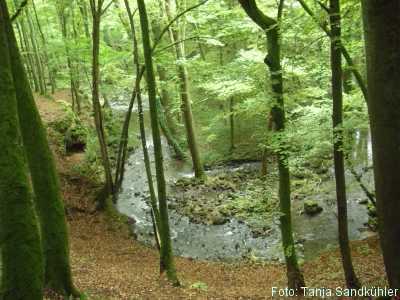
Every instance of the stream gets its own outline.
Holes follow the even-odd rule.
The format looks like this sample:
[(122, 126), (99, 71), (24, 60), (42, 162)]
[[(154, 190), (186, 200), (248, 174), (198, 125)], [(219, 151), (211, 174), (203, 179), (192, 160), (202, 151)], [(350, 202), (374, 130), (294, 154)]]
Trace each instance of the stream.
[[(254, 237), (251, 229), (248, 225), (233, 218), (223, 225), (213, 225), (192, 223), (187, 216), (180, 215), (174, 209), (169, 209), (172, 242), (175, 255), (203, 260), (216, 260), (231, 261), (245, 258), (275, 261), (283, 261), (283, 254), (278, 219), (271, 226), (271, 230), (267, 236)], [(311, 259), (327, 249), (338, 246), (335, 186), (334, 179), (321, 183), (321, 188), (324, 192), (318, 190), (304, 200), (314, 200), (324, 209), (321, 213), (311, 217), (301, 213), (304, 204), (303, 200), (292, 200), (292, 216), (294, 233), (299, 256), (307, 260)], [(150, 246), (155, 245), (148, 198), (149, 196), (142, 150), (139, 146), (129, 157), (126, 166), (125, 176), (117, 205), (119, 211), (133, 220), (133, 230), (138, 241)], [(368, 220), (367, 207), (358, 202), (366, 197), (350, 172), (346, 171), (348, 207), (349, 239), (356, 240), (366, 238), (372, 234), (365, 226)], [(175, 160), (171, 155), (167, 142), (163, 139), (164, 166), (167, 183), (170, 185), (180, 178), (194, 176), (190, 164)], [(357, 170), (370, 163), (371, 159), (370, 139), (368, 135), (357, 134), (355, 143), (363, 145), (352, 155), (362, 157), (363, 164), (357, 165)], [(220, 167), (206, 172), (216, 174), (220, 172), (235, 172), (244, 168), (259, 168), (259, 163), (245, 163), (240, 165)], [(147, 143), (152, 163), (154, 163), (153, 146), (148, 119), (148, 111), (145, 112), (147, 135)], [(372, 170), (363, 175), (363, 181), (370, 189), (373, 183)], [(127, 108), (120, 105), (113, 105), (113, 109), (122, 112)], [(133, 111), (131, 123), (137, 123), (137, 112)], [(153, 167), (153, 179), (155, 172)]]

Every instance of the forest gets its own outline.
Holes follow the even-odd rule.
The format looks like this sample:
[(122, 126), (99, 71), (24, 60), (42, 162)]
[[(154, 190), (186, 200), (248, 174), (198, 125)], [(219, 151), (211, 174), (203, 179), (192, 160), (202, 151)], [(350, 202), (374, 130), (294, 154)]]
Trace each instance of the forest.
[(400, 299), (400, 61), (400, 0), (0, 0), (0, 300), (89, 299)]

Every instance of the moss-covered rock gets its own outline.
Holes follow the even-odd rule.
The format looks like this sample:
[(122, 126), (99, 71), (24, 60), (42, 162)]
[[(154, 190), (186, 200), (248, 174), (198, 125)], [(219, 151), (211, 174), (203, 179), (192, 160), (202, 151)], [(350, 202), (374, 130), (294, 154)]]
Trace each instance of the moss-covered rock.
[(306, 215), (313, 216), (322, 212), (323, 210), (323, 208), (316, 202), (312, 200), (308, 200), (304, 202), (304, 212)]
[(376, 208), (373, 204), (369, 203), (367, 206), (368, 214), (370, 217), (376, 218), (377, 216), (377, 212)]

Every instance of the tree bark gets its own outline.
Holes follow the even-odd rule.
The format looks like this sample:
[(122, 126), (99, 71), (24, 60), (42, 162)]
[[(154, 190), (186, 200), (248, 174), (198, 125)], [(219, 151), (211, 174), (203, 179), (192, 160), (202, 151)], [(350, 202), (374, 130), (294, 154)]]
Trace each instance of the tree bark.
[(2, 267), (0, 298), (6, 300), (41, 300), (43, 296), (43, 278), (44, 274), (41, 244), (38, 225), (33, 206), (33, 195), (31, 190), (28, 176), (29, 172), (27, 167), (17, 112), (16, 88), (14, 82), (6, 26), (12, 26), (5, 1), (0, 1), (0, 137), (0, 145), (1, 149), (0, 154), (0, 232)]
[(64, 207), (54, 161), (48, 144), (46, 131), (41, 121), (27, 77), (21, 59), (12, 27), (6, 26), (14, 83), (18, 105), (18, 114), (20, 122), (20, 126), (34, 190), (36, 207), (39, 219), (45, 264), (45, 283), (46, 287), (50, 288), (66, 296), (79, 296), (73, 285), (69, 259), (68, 231), (65, 216)]
[[(205, 174), (201, 159), (196, 137), (193, 116), (191, 106), (191, 97), (189, 87), (188, 73), (183, 61), (185, 57), (183, 42), (178, 44), (175, 44), (175, 48), (176, 60), (180, 62), (177, 65), (177, 71), (179, 79), (179, 83), (181, 102), (181, 109), (184, 121), (188, 146), (190, 151), (194, 170), (196, 178), (204, 178)], [(170, 28), (170, 33), (171, 41), (173, 44), (182, 39), (181, 38), (177, 30)], [(166, 11), (169, 22), (172, 20), (171, 4), (171, 0), (166, 0)]]
[(400, 248), (400, 172), (400, 152), (400, 91), (399, 87), (400, 77), (400, 0), (362, 0), (366, 44), (368, 97), (368, 106), (371, 129), (374, 173), (380, 238), (385, 266), (389, 284), (391, 288), (400, 288), (400, 262), (399, 258)]
[(157, 110), (156, 97), (156, 84), (153, 66), (152, 55), (152, 49), (150, 43), (149, 24), (144, 0), (137, 0), (140, 17), (143, 43), (143, 47), (146, 69), (146, 75), (148, 87), (149, 101), (150, 112), (155, 161), (160, 217), (160, 238), (161, 242), (160, 257), (160, 270), (161, 274), (165, 271), (168, 279), (175, 285), (179, 285), (179, 281), (176, 273), (171, 242), (169, 222), (167, 202), (166, 184), (165, 179), (163, 165), (163, 157)]
[[(347, 63), (355, 78), (357, 83), (363, 94), (365, 100), (366, 102), (368, 98), (367, 87), (363, 78), (361, 74), (358, 70), (354, 63), (354, 62), (348, 51), (346, 47), (341, 42), (340, 47), (341, 52)], [(326, 24), (325, 23), (321, 23), (318, 18), (312, 11), (309, 6), (308, 6), (304, 0), (298, 0), (298, 1), (306, 12), (313, 19), (326, 34), (329, 37), (331, 37), (331, 33)]]
[[(140, 67), (139, 62), (139, 54), (137, 36), (133, 16), (128, 0), (124, 0), (125, 7), (128, 15), (130, 29), (129, 29), (132, 40), (133, 58), (136, 70), (135, 86), (124, 125), (130, 122), (132, 107), (134, 103), (134, 99), (137, 98), (138, 116), (138, 120), (142, 147), (144, 159), (146, 174), (149, 190), (151, 211), (155, 241), (160, 251), (161, 245), (159, 233), (160, 233), (161, 222), (159, 209), (157, 203), (157, 198), (154, 187), (150, 159), (148, 151), (143, 109), (140, 85), (145, 70), (144, 66)], [(121, 180), (122, 182), (124, 163), (126, 154), (122, 158), (121, 165)], [(126, 135), (126, 140), (127, 142), (128, 126), (124, 135)], [(126, 151), (126, 144), (124, 150)]]
[(343, 148), (343, 108), (342, 79), (343, 74), (342, 70), (341, 51), (341, 28), (340, 5), (339, 0), (330, 0), (331, 55), (332, 88), (333, 110), (332, 118), (333, 122), (333, 135), (334, 139), (333, 144), (334, 168), (335, 173), (336, 193), (337, 199), (338, 221), (339, 242), (343, 268), (345, 276), (346, 284), (348, 288), (359, 288), (360, 285), (354, 271), (349, 243), (348, 231), (347, 210), (346, 184), (345, 179), (344, 159)]
[[(105, 185), (107, 196), (114, 195), (114, 184), (113, 182), (111, 166), (108, 153), (105, 131), (103, 122), (104, 120), (100, 103), (100, 95), (99, 91), (100, 77), (99, 54), (100, 48), (100, 26), (103, 4), (103, 0), (91, 0), (91, 6), (93, 22), (92, 35), (93, 41), (92, 56), (92, 102), (96, 129), (98, 137), (105, 176)], [(107, 197), (102, 197), (102, 203), (99, 203), (98, 209), (104, 209), (106, 206)]]
[[(266, 32), (268, 54), (264, 60), (270, 71), (271, 86), (274, 97), (274, 102), (271, 113), (275, 126), (276, 131), (280, 134), (284, 133), (285, 129), (285, 117), (283, 93), (283, 81), (281, 63), (280, 35), (279, 24), (276, 20), (269, 17), (259, 10), (255, 0), (238, 0), (249, 17), (262, 29)], [(276, 155), (278, 163), (280, 211), (281, 212), (280, 223), (282, 241), (286, 263), (288, 282), (288, 287), (294, 289), (298, 290), (306, 285), (298, 264), (292, 230), (290, 188), (290, 178), (288, 162), (288, 156), (286, 151), (278, 151)], [(281, 145), (281, 148), (285, 149), (285, 145)]]

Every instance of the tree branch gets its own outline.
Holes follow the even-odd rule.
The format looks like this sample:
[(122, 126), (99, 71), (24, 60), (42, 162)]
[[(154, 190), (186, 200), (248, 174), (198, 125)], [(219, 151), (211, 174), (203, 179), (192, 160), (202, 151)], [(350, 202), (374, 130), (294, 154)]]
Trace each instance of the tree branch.
[(21, 13), (26, 6), (28, 2), (28, 0), (24, 0), (20, 5), (14, 14), (11, 18), (11, 22), (15, 21), (15, 20)]
[(199, 3), (195, 5), (190, 7), (179, 13), (163, 28), (159, 36), (155, 39), (152, 49), (153, 52), (159, 43), (164, 35), (169, 29), (176, 20), (190, 11), (195, 9), (205, 4), (209, 0), (204, 0)]
[(277, 21), (264, 14), (258, 7), (255, 0), (239, 0), (239, 2), (249, 17), (260, 27), (265, 31), (269, 30), (271, 27), (277, 25)]
[[(344, 43), (340, 42), (340, 46), (341, 52), (352, 72), (355, 78), (357, 83), (363, 94), (365, 100), (367, 103), (368, 97), (367, 87), (361, 74), (357, 69), (352, 58), (351, 57), (347, 49), (343, 44)], [(297, 0), (306, 12), (319, 26), (326, 34), (328, 37), (332, 38), (332, 35), (326, 23), (321, 23), (310, 8), (308, 6), (305, 2), (304, 0)]]
[(101, 15), (102, 15), (106, 12), (113, 2), (113, 0), (111, 0), (103, 10), (102, 8)]
[(166, 50), (176, 45), (184, 42), (190, 40), (206, 38), (210, 38), (211, 37), (201, 36), (194, 36), (179, 40), (164, 47), (158, 50), (153, 52), (154, 55), (156, 55), (161, 52)]
[(284, 0), (280, 0), (278, 7), (278, 11), (277, 18), (278, 22), (280, 22), (282, 17), (284, 6)]

